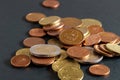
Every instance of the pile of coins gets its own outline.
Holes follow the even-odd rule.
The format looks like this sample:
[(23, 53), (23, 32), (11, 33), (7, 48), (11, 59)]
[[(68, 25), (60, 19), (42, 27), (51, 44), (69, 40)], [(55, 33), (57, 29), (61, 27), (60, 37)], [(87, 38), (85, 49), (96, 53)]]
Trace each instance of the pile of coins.
[[(89, 67), (89, 72), (94, 75), (105, 76), (110, 74), (110, 70), (108, 66), (101, 64), (97, 64), (102, 61), (104, 57), (111, 57), (120, 56), (120, 46), (118, 45), (120, 42), (120, 37), (116, 34), (112, 32), (107, 32), (103, 29), (101, 21), (91, 18), (80, 19), (72, 17), (68, 17), (62, 18), (58, 16), (46, 16), (46, 15), (42, 13), (33, 12), (28, 14), (25, 17), (28, 22), (31, 22), (36, 23), (40, 25), (40, 27), (34, 28), (28, 31), (29, 35), (31, 36), (23, 40), (23, 44), (26, 48), (19, 49), (16, 53), (16, 55), (11, 58), (11, 65), (15, 67), (27, 67), (29, 66), (31, 62), (36, 65), (45, 65), (43, 66), (52, 65), (53, 70), (58, 73), (58, 77), (62, 80), (82, 80), (84, 76), (83, 72), (80, 68), (80, 64), (95, 64)], [(43, 37), (50, 35), (50, 39), (46, 43)]]

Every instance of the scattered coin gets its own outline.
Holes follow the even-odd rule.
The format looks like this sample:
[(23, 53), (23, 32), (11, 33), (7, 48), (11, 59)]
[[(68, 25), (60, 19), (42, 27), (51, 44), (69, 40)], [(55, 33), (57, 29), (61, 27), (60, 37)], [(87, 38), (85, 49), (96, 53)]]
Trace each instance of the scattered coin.
[(72, 29), (66, 29), (62, 31), (59, 35), (59, 40), (63, 43), (67, 45), (76, 45), (81, 44), (84, 38), (83, 33), (81, 31), (74, 29), (70, 28)]
[(90, 51), (87, 49), (83, 47), (75, 46), (68, 48), (67, 51), (68, 56), (73, 57), (71, 58), (83, 59), (83, 60), (88, 58), (90, 54)]
[(51, 36), (58, 36), (61, 32), (63, 29), (58, 29), (60, 30), (53, 30), (47, 31), (47, 34)]
[(110, 70), (109, 67), (105, 66), (107, 65), (100, 64), (96, 64), (89, 67), (89, 72), (94, 75), (105, 76), (109, 75), (110, 74)]
[(30, 53), (30, 48), (22, 48), (16, 51), (16, 55), (26, 55), (30, 57), (31, 56)]
[(26, 55), (15, 55), (17, 56), (13, 56), (11, 59), (11, 65), (15, 67), (28, 67), (29, 66), (31, 61), (29, 57)]
[(32, 46), (30, 49), (31, 55), (37, 56), (38, 57), (42, 57), (40, 56), (45, 57), (56, 57), (54, 56), (60, 55), (60, 49), (61, 51), (60, 47), (56, 46), (57, 45), (44, 44), (39, 44)]
[(68, 56), (66, 51), (62, 49), (61, 48), (61, 52), (59, 53), (61, 53), (59, 58), (58, 59), (58, 60), (62, 60), (67, 58)]
[(42, 38), (30, 37), (26, 38), (23, 42), (24, 46), (29, 47), (30, 47), (37, 44), (45, 44), (45, 40)]
[(55, 57), (39, 57), (31, 56), (31, 58), (32, 62), (36, 65), (47, 65), (45, 66), (50, 65), (55, 61)]
[(25, 18), (26, 18), (27, 21), (32, 22), (37, 22), (43, 18), (47, 16), (46, 15), (42, 13), (34, 12), (30, 12), (32, 13), (27, 14)]
[(58, 8), (60, 5), (59, 1), (57, 0), (44, 0), (42, 3), (42, 5), (45, 7), (52, 8), (55, 9), (53, 8)]
[(33, 37), (42, 37), (46, 35), (45, 31), (43, 29), (39, 28), (34, 28), (29, 31), (29, 35)]

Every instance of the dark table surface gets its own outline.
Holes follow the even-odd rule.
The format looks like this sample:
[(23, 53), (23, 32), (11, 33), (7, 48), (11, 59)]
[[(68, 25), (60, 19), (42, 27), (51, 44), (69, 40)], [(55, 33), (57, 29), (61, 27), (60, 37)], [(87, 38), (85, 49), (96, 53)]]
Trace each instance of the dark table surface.
[[(13, 68), (10, 64), (10, 59), (15, 53), (15, 51), (23, 47), (22, 41), (27, 37), (28, 37), (28, 31), (32, 28), (40, 25), (34, 25), (36, 24), (29, 23), (24, 20), (24, 17), (27, 13), (32, 12), (41, 12), (47, 15), (47, 16), (56, 15), (62, 17), (68, 17), (87, 18), (94, 18), (100, 20), (103, 24), (104, 29), (107, 31), (115, 32), (116, 34), (120, 35), (120, 0), (59, 0), (61, 4), (61, 6), (57, 9), (54, 10), (52, 9), (45, 8), (41, 6), (41, 2), (44, 0), (0, 0), (0, 80), (59, 80), (56, 73), (54, 73), (50, 67), (43, 67), (31, 66), (27, 68)], [(81, 65), (81, 67), (83, 70), (85, 75), (83, 80), (120, 80), (120, 59), (119, 57), (117, 58), (104, 58), (102, 62), (99, 62), (106, 65), (110, 67), (111, 71), (110, 75), (107, 77), (103, 77), (93, 76), (89, 74), (87, 70), (90, 65)]]

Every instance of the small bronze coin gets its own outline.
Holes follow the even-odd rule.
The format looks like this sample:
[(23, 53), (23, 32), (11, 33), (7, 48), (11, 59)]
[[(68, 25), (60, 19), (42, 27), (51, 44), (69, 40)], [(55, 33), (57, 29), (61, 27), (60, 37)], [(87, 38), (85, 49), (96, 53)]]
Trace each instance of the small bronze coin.
[(109, 75), (110, 73), (110, 68), (108, 66), (101, 64), (96, 64), (89, 67), (89, 72), (94, 75), (105, 76)]
[(75, 46), (68, 48), (67, 51), (68, 56), (73, 57), (71, 58), (84, 59), (88, 58), (91, 52), (87, 49), (83, 47)]
[(82, 32), (78, 30), (71, 28), (69, 29), (64, 29), (59, 35), (59, 40), (63, 43), (67, 45), (76, 45), (81, 44), (82, 40), (83, 42), (84, 37)]
[(97, 44), (101, 42), (101, 38), (99, 34), (95, 34), (91, 35), (85, 39), (84, 44), (84, 45), (89, 46), (93, 46), (91, 45)]
[(92, 34), (96, 34), (100, 32), (104, 32), (104, 29), (99, 25), (92, 25), (88, 27), (88, 29), (91, 35)]
[(55, 57), (39, 57), (31, 56), (31, 59), (34, 64), (39, 65), (50, 65), (55, 61)]
[(95, 51), (101, 55), (108, 57), (113, 57), (114, 55), (110, 53), (104, 51), (100, 49), (99, 45), (94, 45), (94, 47)]
[(27, 21), (32, 22), (37, 22), (41, 19), (45, 17), (46, 17), (46, 15), (42, 13), (34, 12), (30, 12), (32, 13), (27, 14), (25, 18), (26, 18)]
[(29, 31), (29, 35), (33, 37), (42, 37), (46, 35), (46, 34), (43, 29), (39, 28), (34, 28)]
[(63, 29), (58, 29), (60, 30), (53, 30), (47, 31), (47, 34), (51, 36), (58, 36), (61, 32)]
[(100, 32), (99, 34), (101, 38), (101, 41), (104, 42), (109, 42), (113, 41), (119, 37), (114, 33), (110, 32)]
[(44, 0), (42, 3), (43, 6), (45, 7), (54, 8), (52, 9), (57, 8), (61, 5), (60, 4), (58, 0), (57, 0)]
[(31, 61), (29, 57), (26, 55), (15, 55), (17, 56), (13, 56), (11, 59), (11, 65), (15, 67), (28, 67), (29, 66)]
[(30, 37), (26, 38), (23, 42), (24, 46), (29, 47), (30, 47), (37, 44), (45, 44), (45, 40), (42, 38)]
[(67, 18), (62, 18), (62, 20), (61, 20), (66, 27), (64, 28), (70, 28), (79, 26), (83, 23), (82, 22), (80, 19), (72, 17), (65, 17)]

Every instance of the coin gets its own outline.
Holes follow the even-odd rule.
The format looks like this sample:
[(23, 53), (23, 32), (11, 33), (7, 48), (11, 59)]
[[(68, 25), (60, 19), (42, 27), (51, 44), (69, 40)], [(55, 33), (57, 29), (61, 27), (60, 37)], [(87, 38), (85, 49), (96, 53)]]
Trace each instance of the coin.
[(47, 16), (46, 15), (42, 13), (36, 12), (32, 12), (28, 14), (27, 14), (25, 18), (26, 18), (27, 21), (32, 22), (37, 22), (43, 18)]
[(76, 45), (81, 44), (82, 40), (83, 42), (84, 37), (82, 32), (78, 30), (74, 29), (70, 28), (72, 29), (66, 29), (62, 31), (59, 35), (59, 40), (63, 43), (67, 45)]
[(42, 37), (46, 35), (46, 34), (43, 29), (39, 28), (34, 28), (29, 31), (29, 35), (33, 37)]
[(55, 57), (39, 57), (31, 56), (31, 58), (32, 62), (36, 65), (47, 65), (45, 66), (50, 65), (55, 61)]
[(40, 56), (45, 57), (53, 57), (59, 55), (60, 55), (60, 49), (61, 51), (60, 47), (56, 46), (57, 45), (44, 44), (39, 44), (32, 46), (30, 49), (31, 55), (37, 56), (38, 57), (42, 57)]
[(84, 40), (84, 45), (89, 46), (93, 46), (91, 45), (97, 44), (101, 42), (101, 38), (99, 34), (94, 34), (92, 35), (91, 35)]
[(101, 41), (104, 42), (109, 42), (113, 41), (119, 37), (114, 33), (110, 32), (100, 32), (99, 34), (101, 38)]
[(30, 57), (31, 56), (30, 53), (30, 48), (22, 48), (16, 51), (16, 55), (26, 55)]
[(49, 44), (59, 46), (61, 49), (63, 47), (62, 43), (57, 39), (53, 38), (51, 39), (50, 39), (46, 42)]
[(102, 24), (99, 20), (91, 18), (84, 18), (86, 19), (81, 19), (82, 23), (83, 24), (78, 27), (88, 27), (92, 25), (98, 25), (102, 27)]
[(105, 76), (110, 74), (110, 68), (108, 66), (101, 64), (96, 64), (89, 67), (89, 72), (94, 75), (96, 75)]
[(60, 5), (59, 1), (57, 0), (44, 0), (42, 3), (42, 5), (45, 7), (52, 8), (55, 9), (53, 8), (58, 8)]
[(99, 32), (104, 32), (104, 29), (99, 25), (92, 25), (88, 27), (88, 29), (91, 35), (94, 34), (101, 33)]
[(74, 67), (69, 66), (65, 66), (61, 68), (58, 72), (58, 77), (62, 80), (63, 79), (64, 80), (64, 78), (69, 78), (71, 80), (75, 80), (77, 78), (83, 79), (84, 75), (83, 71), (81, 69)]
[(94, 45), (94, 47), (95, 51), (101, 55), (103, 55), (107, 57), (113, 57), (114, 55), (110, 53), (104, 51), (99, 48), (99, 45)]
[(85, 59), (89, 57), (90, 53), (91, 52), (87, 49), (83, 47), (75, 46), (68, 48), (67, 51), (68, 56), (69, 56), (73, 58), (81, 59)]
[(53, 30), (47, 31), (47, 34), (51, 36), (58, 36), (61, 32), (63, 29), (58, 29), (60, 30)]
[(107, 49), (111, 51), (119, 54), (120, 56), (120, 46), (116, 44), (109, 44), (109, 43), (105, 45)]
[(30, 58), (26, 55), (15, 55), (17, 56), (13, 56), (11, 59), (11, 65), (15, 67), (28, 67), (29, 66), (31, 62)]
[(103, 56), (97, 54), (94, 50), (94, 48), (90, 47), (83, 47), (85, 48), (89, 50), (90, 50), (91, 53), (90, 54), (88, 58), (83, 60), (81, 59), (73, 59), (81, 63), (93, 63), (91, 64), (95, 63), (99, 63), (103, 58)]
[(29, 37), (23, 40), (23, 42), (24, 46), (29, 47), (30, 47), (37, 44), (45, 44), (45, 40), (42, 38), (30, 37)]
[(49, 25), (53, 25), (59, 23), (61, 20), (62, 19), (58, 16), (51, 16), (43, 18), (39, 21), (39, 24), (44, 25), (42, 26)]
[(72, 17), (65, 17), (67, 18), (62, 18), (62, 20), (61, 20), (65, 26), (68, 26), (66, 27), (64, 28), (69, 28), (76, 27), (82, 24), (82, 21), (80, 19)]
[(59, 59), (57, 60), (62, 60), (67, 58), (68, 56), (66, 51), (62, 49), (61, 48), (61, 52), (59, 53), (61, 53)]

